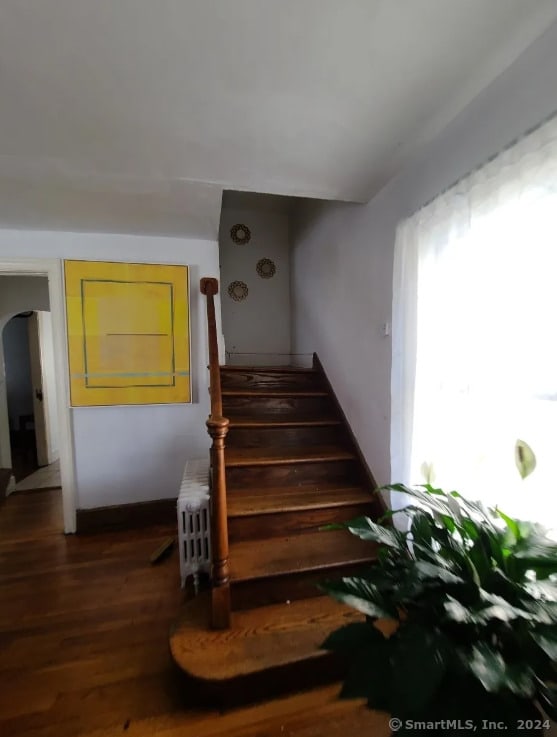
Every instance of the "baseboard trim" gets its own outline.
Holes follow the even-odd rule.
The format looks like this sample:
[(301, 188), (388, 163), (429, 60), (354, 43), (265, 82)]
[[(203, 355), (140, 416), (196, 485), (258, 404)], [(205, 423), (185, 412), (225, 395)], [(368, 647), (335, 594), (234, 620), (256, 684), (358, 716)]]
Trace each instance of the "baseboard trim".
[(113, 530), (123, 530), (134, 529), (154, 525), (176, 524), (176, 498), (143, 502), (76, 510), (76, 533), (81, 534), (92, 533)]

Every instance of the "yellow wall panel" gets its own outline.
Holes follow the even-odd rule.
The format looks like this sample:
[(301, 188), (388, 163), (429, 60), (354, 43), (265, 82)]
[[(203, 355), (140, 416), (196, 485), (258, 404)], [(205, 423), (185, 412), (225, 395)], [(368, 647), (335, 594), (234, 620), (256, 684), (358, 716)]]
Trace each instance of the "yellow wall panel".
[(190, 371), (188, 269), (184, 266), (107, 262), (65, 261), (65, 275), (71, 398), (72, 406), (81, 406), (190, 402)]

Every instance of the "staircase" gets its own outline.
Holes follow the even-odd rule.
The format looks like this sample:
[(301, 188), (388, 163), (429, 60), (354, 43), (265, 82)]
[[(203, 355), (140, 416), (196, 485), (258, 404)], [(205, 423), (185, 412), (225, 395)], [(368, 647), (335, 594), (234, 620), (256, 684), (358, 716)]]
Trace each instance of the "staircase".
[[(171, 634), (170, 645), (175, 662), (198, 683), (226, 687), (228, 694), (235, 684), (243, 692), (254, 694), (261, 688), (276, 692), (282, 686), (301, 688), (338, 677), (342, 671), (336, 658), (318, 648), (328, 633), (345, 623), (362, 620), (360, 614), (322, 595), (317, 585), (320, 581), (365, 571), (377, 554), (373, 544), (357, 539), (345, 530), (322, 530), (323, 526), (363, 515), (377, 518), (385, 511), (380, 496), (372, 493), (376, 486), (316, 355), (312, 368), (219, 366), (214, 299), (219, 287), (215, 279), (201, 279), (201, 292), (207, 296), (211, 399), (211, 414), (206, 424), (213, 441), (211, 452), (212, 480), (212, 587), (207, 596), (189, 603)], [(208, 626), (209, 611), (212, 631)]]
[(321, 531), (321, 526), (363, 515), (378, 516), (378, 500), (370, 495), (373, 485), (323, 373), (317, 365), (312, 369), (281, 367), (258, 368), (220, 367), (223, 413), (230, 421), (225, 453), (228, 516), (231, 604), (233, 611), (300, 599), (318, 595), (317, 582), (328, 577), (336, 577), (357, 571), (373, 559), (373, 547), (343, 531)]

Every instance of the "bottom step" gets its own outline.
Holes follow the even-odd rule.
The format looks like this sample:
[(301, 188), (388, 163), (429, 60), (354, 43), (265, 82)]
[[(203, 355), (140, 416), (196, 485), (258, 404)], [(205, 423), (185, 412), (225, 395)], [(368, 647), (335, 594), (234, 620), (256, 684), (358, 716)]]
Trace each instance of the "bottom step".
[[(259, 694), (266, 689), (265, 696), (272, 692), (308, 688), (342, 677), (344, 667), (329, 653), (318, 648), (329, 634), (344, 624), (364, 620), (362, 615), (328, 597), (321, 596), (288, 604), (278, 604), (234, 613), (231, 630), (209, 630), (210, 599), (208, 594), (203, 594), (187, 604), (179, 620), (172, 629), (170, 637), (171, 653), (177, 665), (192, 678), (213, 685), (229, 685), (249, 679), (258, 685)], [(387, 633), (393, 631), (392, 622), (383, 622), (380, 628)]]

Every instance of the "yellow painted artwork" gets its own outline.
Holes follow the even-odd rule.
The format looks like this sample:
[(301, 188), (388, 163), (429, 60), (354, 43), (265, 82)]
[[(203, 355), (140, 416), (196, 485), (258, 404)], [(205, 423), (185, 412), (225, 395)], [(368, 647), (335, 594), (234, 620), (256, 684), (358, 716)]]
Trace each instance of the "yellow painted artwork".
[(127, 405), (189, 402), (191, 398), (189, 331), (188, 267), (175, 265), (140, 264), (67, 260), (65, 264), (65, 282), (71, 401), (72, 406)]

